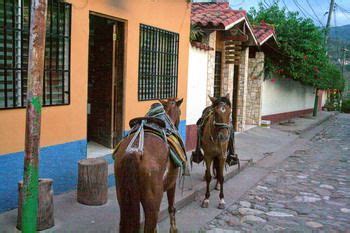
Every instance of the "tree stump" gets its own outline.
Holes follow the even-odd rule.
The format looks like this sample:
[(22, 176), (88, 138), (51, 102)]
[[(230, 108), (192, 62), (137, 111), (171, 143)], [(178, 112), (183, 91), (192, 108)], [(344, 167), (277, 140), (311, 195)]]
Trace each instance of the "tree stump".
[[(50, 228), (54, 226), (54, 216), (53, 193), (52, 186), (53, 180), (51, 179), (39, 179), (39, 192), (38, 209), (37, 226), (37, 230), (40, 231)], [(23, 181), (18, 182), (18, 189), (19, 193), (18, 200), (18, 205), (17, 228), (21, 231), (22, 217), (22, 212), (23, 190)]]
[(108, 165), (105, 159), (97, 159), (89, 158), (91, 159), (80, 160), (78, 163), (78, 180), (77, 197), (77, 201), (82, 204), (89, 205), (102, 205), (106, 203), (108, 199)]

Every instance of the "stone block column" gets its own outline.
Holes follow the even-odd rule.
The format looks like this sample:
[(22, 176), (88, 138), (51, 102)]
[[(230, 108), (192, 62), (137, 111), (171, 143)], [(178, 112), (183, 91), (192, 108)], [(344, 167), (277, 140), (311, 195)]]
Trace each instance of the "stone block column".
[[(212, 48), (214, 48), (214, 50), (212, 50), (208, 51), (208, 64), (207, 71), (208, 69), (207, 84), (207, 97), (208, 95), (213, 96), (214, 94), (214, 88), (215, 68), (215, 54), (216, 42), (217, 32), (215, 31), (209, 34), (208, 42), (208, 45)], [(211, 102), (208, 96), (206, 102), (207, 106), (211, 105)]]
[(247, 88), (246, 107), (246, 120), (245, 124), (252, 125), (260, 125), (261, 121), (262, 96), (262, 84), (264, 77), (264, 52), (257, 52), (255, 58), (249, 58), (249, 71)]
[(234, 70), (234, 64), (225, 64), (225, 60), (223, 57), (222, 72), (222, 81), (221, 90), (222, 96), (226, 95), (228, 92), (230, 95), (230, 99), (232, 99), (233, 89)]
[(248, 63), (249, 57), (249, 48), (247, 47), (243, 48), (241, 54), (241, 58), (239, 68), (239, 78), (238, 85), (237, 106), (237, 130), (239, 131), (243, 131), (244, 129), (246, 118), (246, 108), (247, 104), (246, 103), (248, 88), (248, 75), (249, 61)]

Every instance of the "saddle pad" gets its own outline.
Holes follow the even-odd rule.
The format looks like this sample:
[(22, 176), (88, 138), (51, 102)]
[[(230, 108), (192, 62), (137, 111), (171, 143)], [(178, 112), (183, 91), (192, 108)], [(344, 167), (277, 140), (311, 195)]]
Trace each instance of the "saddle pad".
[[(170, 155), (169, 155), (176, 167), (180, 167), (184, 168), (186, 164), (187, 158), (186, 159), (186, 154), (176, 136), (170, 135), (171, 136), (167, 136), (167, 140), (168, 144), (170, 147)], [(146, 129), (145, 132), (150, 133), (160, 138), (164, 141), (164, 139), (163, 135), (159, 134), (159, 132)], [(115, 159), (115, 155), (119, 148), (120, 144), (119, 142), (113, 153), (113, 159)], [(129, 134), (132, 135), (134, 135), (134, 133)]]
[[(170, 146), (170, 156), (176, 167), (180, 167), (184, 168), (186, 164), (187, 160), (185, 151), (181, 145), (181, 143), (176, 136), (172, 135), (168, 135), (167, 138), (168, 145)], [(162, 135), (159, 134), (159, 132), (147, 129), (146, 128), (145, 132), (151, 133), (163, 139)]]

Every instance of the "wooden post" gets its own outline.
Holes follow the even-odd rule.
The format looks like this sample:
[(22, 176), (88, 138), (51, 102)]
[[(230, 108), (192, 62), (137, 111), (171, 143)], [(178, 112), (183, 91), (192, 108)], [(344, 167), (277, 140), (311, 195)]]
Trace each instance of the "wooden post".
[(40, 140), (41, 119), (42, 97), (42, 88), (44, 69), (45, 41), (46, 31), (47, 0), (31, 0), (31, 14), (29, 44), (28, 74), (27, 89), (27, 102), (26, 121), (25, 144), (24, 172), (23, 185), (23, 190), (22, 229), (24, 233), (29, 233), (36, 232), (37, 228), (38, 196), (38, 163)]
[(82, 160), (78, 162), (78, 180), (77, 197), (77, 201), (82, 204), (89, 205), (102, 205), (106, 203), (108, 199), (108, 165), (105, 159), (91, 159), (93, 158)]
[[(54, 226), (54, 216), (53, 193), (52, 186), (53, 180), (51, 179), (39, 179), (39, 200), (38, 205), (37, 230), (40, 231), (50, 228)], [(19, 203), (18, 207), (17, 226), (16, 226), (20, 231), (22, 228), (22, 211), (23, 185), (23, 181), (18, 182), (18, 189), (19, 195), (18, 199)]]

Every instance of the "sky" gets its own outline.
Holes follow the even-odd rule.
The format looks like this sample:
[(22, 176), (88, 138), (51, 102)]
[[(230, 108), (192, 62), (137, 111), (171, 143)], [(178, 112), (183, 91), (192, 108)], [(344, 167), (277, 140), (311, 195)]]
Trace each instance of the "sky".
[[(283, 7), (287, 6), (288, 11), (297, 11), (301, 12), (301, 9), (307, 17), (312, 18), (308, 15), (311, 15), (315, 23), (320, 26), (325, 26), (327, 21), (328, 16), (324, 14), (329, 11), (330, 0), (279, 0), (279, 6)], [(342, 9), (336, 7), (335, 13), (332, 18), (331, 22), (331, 26), (340, 26), (350, 24), (350, 0), (335, 0), (335, 3), (339, 5)], [(252, 7), (256, 7), (260, 1), (264, 2), (266, 6), (272, 4), (275, 0), (229, 0), (230, 4), (233, 9), (237, 9), (242, 8), (248, 11)], [(305, 17), (302, 12), (301, 16)]]

